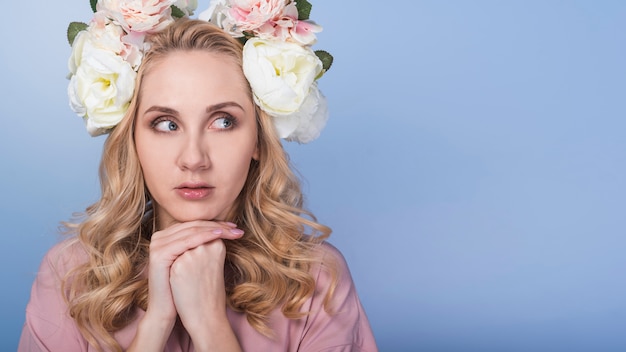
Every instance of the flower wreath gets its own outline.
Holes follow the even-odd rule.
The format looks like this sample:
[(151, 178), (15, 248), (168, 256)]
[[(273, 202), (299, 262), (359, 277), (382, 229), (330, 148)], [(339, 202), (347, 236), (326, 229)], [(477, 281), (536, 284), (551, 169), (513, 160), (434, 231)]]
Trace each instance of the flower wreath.
[[(199, 14), (198, 19), (213, 23), (243, 43), (243, 72), (252, 89), (255, 103), (272, 117), (279, 136), (287, 140), (307, 143), (318, 137), (328, 118), (327, 102), (317, 86), (317, 80), (330, 68), (333, 58), (328, 52), (310, 49), (322, 27), (308, 19), (312, 6), (307, 0), (211, 0), (207, 10)], [(107, 133), (122, 120), (134, 93), (136, 75), (149, 44), (145, 41), (146, 35), (162, 30), (178, 18), (192, 16), (197, 7), (197, 0), (90, 0), (94, 16), (90, 23), (70, 22), (67, 35), (72, 51), (68, 65), (70, 70), (68, 92), (71, 109), (84, 119), (88, 132), (93, 136)]]

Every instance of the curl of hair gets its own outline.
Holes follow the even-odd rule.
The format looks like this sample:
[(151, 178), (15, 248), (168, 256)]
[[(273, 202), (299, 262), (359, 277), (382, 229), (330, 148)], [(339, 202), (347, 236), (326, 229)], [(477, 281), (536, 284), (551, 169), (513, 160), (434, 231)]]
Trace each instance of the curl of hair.
[[(135, 92), (126, 116), (111, 132), (105, 143), (100, 168), (101, 196), (99, 201), (87, 208), (82, 220), (78, 224), (65, 223), (67, 231), (77, 235), (71, 240), (80, 244), (87, 254), (88, 260), (68, 273), (62, 282), (70, 312), (82, 334), (92, 346), (101, 351), (103, 345), (112, 350), (122, 350), (111, 334), (132, 322), (136, 308), (147, 309), (148, 283), (143, 275), (147, 262), (150, 236), (155, 229), (155, 221), (149, 193), (145, 187), (142, 171), (134, 144), (134, 124), (140, 97), (141, 79), (154, 63), (172, 52), (198, 50), (213, 52), (235, 60), (241, 68), (242, 48), (240, 43), (212, 24), (196, 20), (180, 19), (163, 31), (149, 37), (150, 49), (145, 56), (138, 74)], [(322, 258), (317, 249), (322, 241), (330, 235), (330, 229), (318, 223), (312, 214), (303, 209), (303, 197), (299, 182), (290, 167), (288, 158), (275, 131), (270, 117), (256, 107), (258, 135), (259, 160), (252, 160), (246, 182), (227, 219), (246, 231), (244, 237), (235, 241), (226, 241), (227, 253), (225, 266), (227, 299), (231, 308), (245, 313), (251, 326), (268, 337), (273, 336), (267, 325), (270, 312), (279, 307), (287, 318), (297, 319), (307, 314), (301, 311), (304, 303), (315, 291), (315, 280), (310, 272), (312, 264), (321, 264)], [(335, 278), (325, 297), (326, 310), (336, 282), (336, 274), (333, 267), (325, 263), (323, 267)]]

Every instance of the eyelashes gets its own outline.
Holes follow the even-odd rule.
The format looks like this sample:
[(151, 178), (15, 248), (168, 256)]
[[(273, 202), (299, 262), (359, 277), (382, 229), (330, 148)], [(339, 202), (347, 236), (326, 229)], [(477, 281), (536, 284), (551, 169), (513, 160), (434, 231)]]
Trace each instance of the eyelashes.
[(238, 120), (234, 117), (230, 115), (225, 115), (216, 119), (212, 122), (211, 126), (217, 128), (217, 129), (226, 130), (235, 128), (237, 126)]
[[(180, 128), (174, 117), (168, 116), (162, 116), (156, 118), (150, 123), (150, 127), (157, 132), (162, 133), (169, 133), (177, 131)], [(238, 126), (238, 119), (230, 114), (224, 114), (217, 117), (210, 122), (209, 128), (212, 129), (222, 131), (230, 130)]]
[(159, 132), (170, 132), (178, 130), (178, 125), (173, 121), (169, 119), (165, 118), (156, 118), (151, 124), (151, 128)]

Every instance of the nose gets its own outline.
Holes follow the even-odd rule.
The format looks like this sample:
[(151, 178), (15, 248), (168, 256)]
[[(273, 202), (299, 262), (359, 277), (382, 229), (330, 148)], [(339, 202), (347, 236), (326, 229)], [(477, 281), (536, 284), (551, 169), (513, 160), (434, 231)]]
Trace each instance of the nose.
[(194, 171), (206, 169), (210, 167), (209, 149), (207, 144), (206, 144), (201, 136), (188, 136), (182, 145), (178, 160), (179, 167), (183, 170)]

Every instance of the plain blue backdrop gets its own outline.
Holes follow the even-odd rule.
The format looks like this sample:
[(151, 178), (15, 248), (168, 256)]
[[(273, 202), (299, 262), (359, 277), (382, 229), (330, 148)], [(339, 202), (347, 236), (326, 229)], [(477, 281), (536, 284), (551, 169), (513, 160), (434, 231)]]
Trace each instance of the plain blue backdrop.
[[(325, 27), (315, 48), (329, 50), (337, 60), (319, 85), (329, 99), (331, 118), (321, 138), (308, 145), (285, 145), (303, 178), (308, 207), (334, 230), (331, 240), (345, 255), (382, 351), (626, 351), (626, 176), (626, 1), (599, 0), (420, 1), (314, 0), (312, 18)], [(97, 166), (103, 138), (89, 138), (80, 119), (68, 108), (65, 79), (70, 48), (64, 36), (69, 21), (90, 19), (88, 0), (33, 0), (5, 8), (0, 27), (2, 46), (0, 54), (0, 163), (0, 220), (3, 228), (0, 247), (3, 289), (0, 351), (16, 350), (31, 284), (43, 253), (58, 240), (57, 225), (98, 198)], [(198, 8), (205, 9), (209, 0), (203, 0)]]

